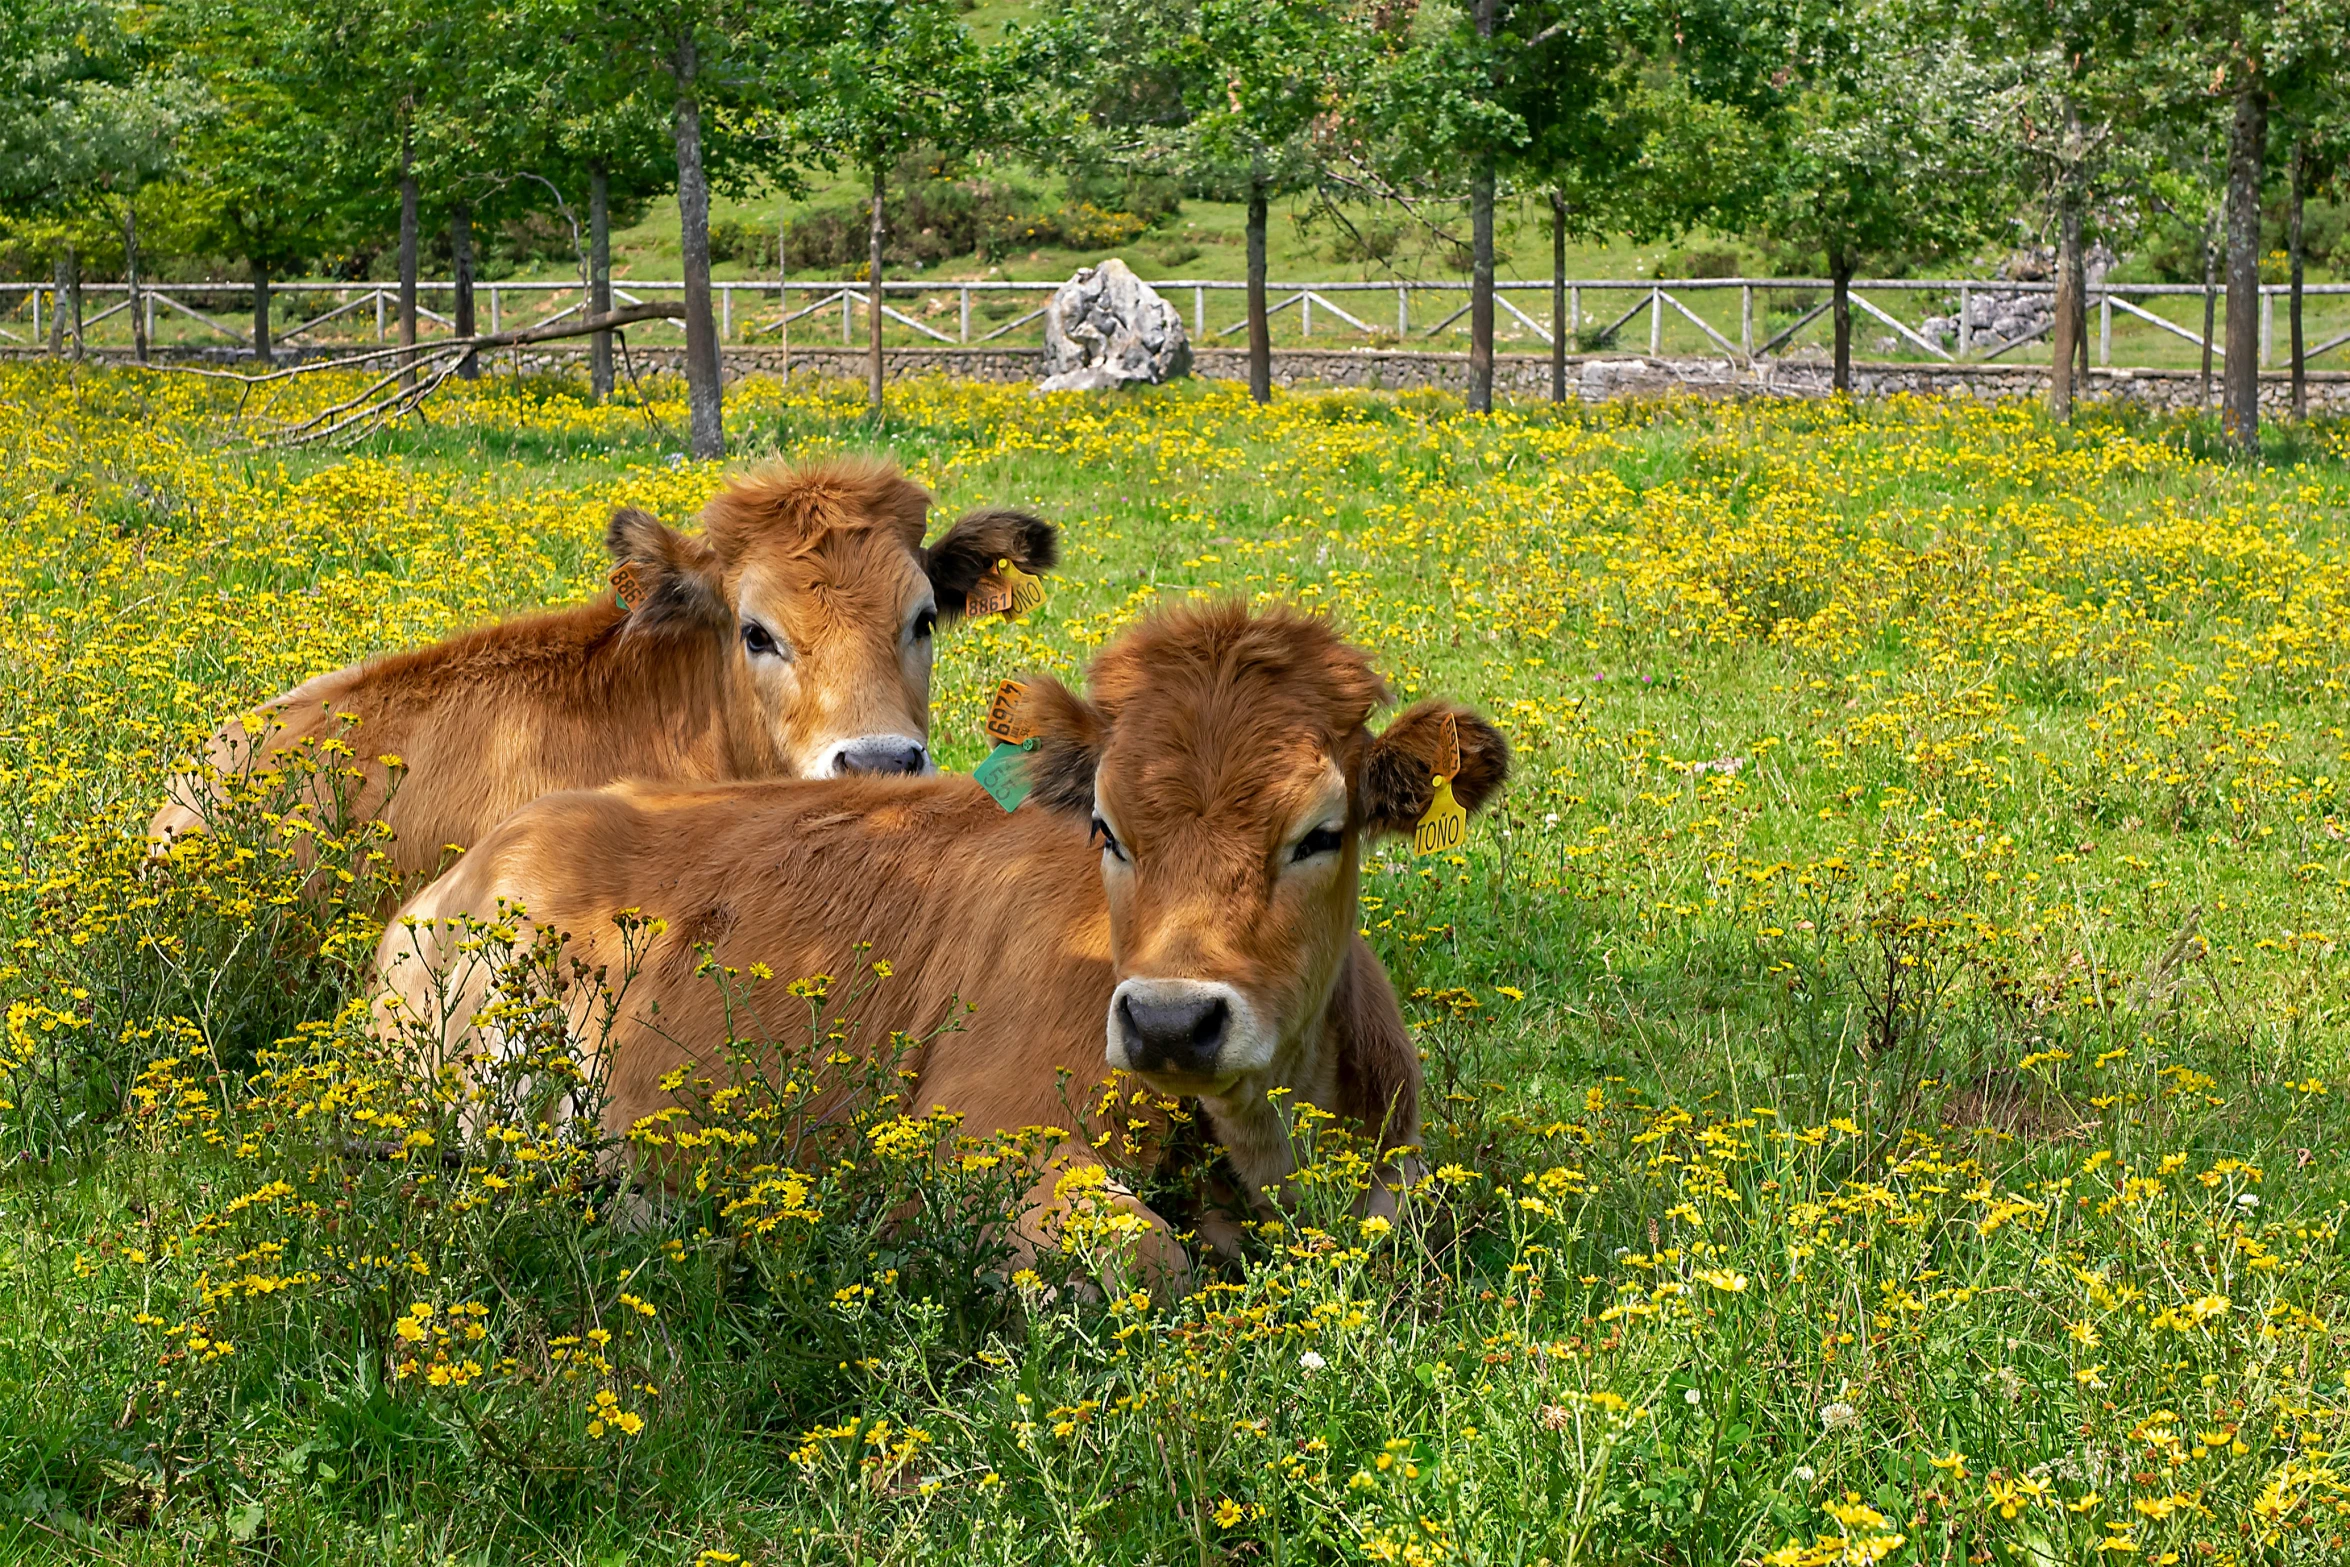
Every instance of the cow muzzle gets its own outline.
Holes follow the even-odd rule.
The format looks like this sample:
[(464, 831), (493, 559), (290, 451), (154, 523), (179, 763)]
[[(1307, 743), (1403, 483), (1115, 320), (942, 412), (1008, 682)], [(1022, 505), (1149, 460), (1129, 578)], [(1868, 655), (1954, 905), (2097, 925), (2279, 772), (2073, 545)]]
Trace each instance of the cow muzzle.
[(1235, 1064), (1227, 1058), (1236, 1038), (1251, 1034), (1249, 1005), (1234, 987), (1218, 982), (1182, 979), (1128, 979), (1115, 990), (1109, 1011), (1107, 1060), (1111, 1066), (1150, 1076), (1207, 1081), (1230, 1075)]
[(936, 771), (925, 742), (905, 735), (880, 734), (859, 736), (835, 745), (827, 754), (817, 776), (921, 775)]

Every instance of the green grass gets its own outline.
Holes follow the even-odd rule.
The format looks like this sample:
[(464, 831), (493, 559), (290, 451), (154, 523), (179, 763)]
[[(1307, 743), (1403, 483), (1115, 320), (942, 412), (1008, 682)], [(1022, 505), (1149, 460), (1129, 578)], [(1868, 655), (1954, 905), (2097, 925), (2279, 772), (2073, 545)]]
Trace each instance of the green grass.
[[(0, 666), (0, 802), (27, 863), (0, 886), (7, 1001), (89, 1018), (50, 1033), (23, 1011), (15, 1161), (0, 1189), (0, 1535), (15, 1559), (457, 1561), (1328, 1560), (1729, 1563), (1845, 1535), (1898, 1562), (2078, 1561), (2124, 1537), (2144, 1560), (2340, 1561), (2349, 1270), (2341, 1248), (2350, 871), (2339, 802), (2350, 642), (2350, 438), (2339, 424), (2284, 432), (2269, 462), (2223, 459), (2206, 426), (2100, 413), (2065, 431), (2018, 407), (1673, 404), (1470, 419), (1440, 394), (1300, 393), (1255, 413), (1228, 388), (1188, 386), (1084, 403), (940, 382), (908, 384), (875, 426), (852, 387), (742, 388), (729, 409), (738, 454), (889, 451), (954, 507), (1020, 501), (1063, 524), (1068, 556), (1039, 615), (944, 645), (937, 733), (946, 766), (976, 763), (981, 693), (1024, 666), (1075, 676), (1091, 648), (1152, 600), (1235, 591), (1329, 606), (1399, 690), (1474, 701), (1512, 735), (1518, 777), (1457, 862), (1376, 856), (1362, 907), (1429, 1061), (1429, 1162), (1453, 1170), (1395, 1235), (1371, 1236), (1320, 1195), (1209, 1296), (1141, 1310), (945, 1274), (895, 1286), (888, 1213), (922, 1175), (841, 1176), (837, 1244), (785, 1254), (702, 1235), (706, 1211), (616, 1228), (561, 1197), (459, 1219), (392, 1167), (296, 1126), (269, 1093), (239, 1110), (195, 1056), (172, 1070), (203, 1109), (67, 1122), (76, 1060), (132, 1063), (164, 1042), (123, 1036), (183, 1008), (139, 930), (249, 979), (267, 960), (226, 944), (243, 869), (187, 886), (137, 881), (129, 839), (183, 733), (332, 661), (589, 589), (598, 512), (621, 493), (682, 515), (717, 475), (676, 465), (638, 409), (583, 410), (555, 383), (485, 387), (353, 457), (253, 458), (209, 387), (25, 370), (0, 380), (13, 556)], [(657, 1381), (641, 1436), (589, 1438), (583, 1388), (553, 1373), (452, 1394), (383, 1378), (409, 1300), (484, 1304), (491, 1347), (526, 1362), (590, 1319), (623, 1324), (614, 1382)], [(357, 984), (327, 964), (199, 1019), (207, 1038), (287, 1032)], [(323, 1282), (197, 1310), (195, 1275), (272, 1239)], [(360, 1240), (433, 1259), (415, 1279), (315, 1261)], [(196, 1366), (140, 1317), (209, 1322), (236, 1354)], [(856, 1468), (873, 1420), (926, 1433), (907, 1462)], [(265, 1202), (206, 1230), (199, 1220), (275, 1178), (325, 1207)], [(642, 1327), (617, 1304), (623, 1286), (660, 1308)]]

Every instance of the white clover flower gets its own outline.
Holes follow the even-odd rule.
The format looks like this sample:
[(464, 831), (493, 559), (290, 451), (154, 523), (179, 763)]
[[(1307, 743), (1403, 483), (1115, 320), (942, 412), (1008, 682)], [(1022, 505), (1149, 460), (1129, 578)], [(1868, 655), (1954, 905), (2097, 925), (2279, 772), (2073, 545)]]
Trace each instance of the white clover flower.
[(2238, 1206), (2248, 1210), (2258, 1208), (2260, 1200), (2256, 1194), (2247, 1192), (2241, 1194), (2235, 1199)]
[(1702, 1402), (1702, 1391), (1694, 1386), (1686, 1389), (1683, 1396), (1686, 1403), (1694, 1408)]
[(1323, 1370), (1327, 1363), (1324, 1357), (1314, 1350), (1306, 1350), (1298, 1356), (1298, 1365), (1309, 1374)]
[(1856, 1409), (1848, 1403), (1838, 1401), (1822, 1406), (1817, 1413), (1824, 1429), (1830, 1432), (1856, 1428), (1860, 1423), (1860, 1417)]

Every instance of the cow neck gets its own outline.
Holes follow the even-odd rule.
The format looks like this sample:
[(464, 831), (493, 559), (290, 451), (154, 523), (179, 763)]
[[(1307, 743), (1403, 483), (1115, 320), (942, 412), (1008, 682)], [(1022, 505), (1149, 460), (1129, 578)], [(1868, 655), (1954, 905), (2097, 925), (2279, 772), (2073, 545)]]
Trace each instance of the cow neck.
[[(1342, 955), (1306, 1022), (1284, 1040), (1274, 1069), (1223, 1097), (1202, 1096), (1199, 1102), (1216, 1142), (1224, 1147), (1253, 1204), (1261, 1207), (1264, 1188), (1285, 1186), (1296, 1169), (1294, 1127), (1295, 1108), (1301, 1099), (1325, 1110), (1337, 1110), (1337, 1052), (1346, 1042), (1332, 1037), (1332, 1007), (1348, 961)], [(1276, 1098), (1273, 1089), (1287, 1089)]]
[(657, 769), (682, 777), (714, 780), (758, 776), (775, 770), (772, 744), (744, 714), (757, 703), (745, 673), (728, 660), (729, 640), (724, 628), (689, 622), (604, 641), (594, 651), (609, 661), (609, 678), (602, 684), (613, 719), (640, 714), (644, 734), (661, 736), (674, 754), (650, 760)]

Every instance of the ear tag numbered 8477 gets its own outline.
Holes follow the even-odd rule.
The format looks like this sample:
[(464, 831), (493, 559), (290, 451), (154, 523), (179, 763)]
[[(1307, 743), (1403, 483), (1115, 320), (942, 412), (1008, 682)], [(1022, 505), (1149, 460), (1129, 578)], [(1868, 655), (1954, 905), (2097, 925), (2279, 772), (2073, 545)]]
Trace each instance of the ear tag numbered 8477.
[(1019, 703), (1027, 688), (1019, 681), (1003, 681), (992, 696), (982, 725), (983, 731), (995, 744), (988, 757), (974, 770), (973, 778), (1008, 813), (1016, 810), (1032, 790), (1027, 758), (1037, 749), (1038, 740), (1017, 717)]
[(974, 586), (967, 597), (966, 612), (973, 616), (999, 612), (1008, 620), (1015, 619), (1043, 603), (1044, 591), (1041, 577), (1024, 572), (1006, 558), (999, 558)]
[(1433, 795), (1429, 806), (1414, 828), (1414, 854), (1418, 856), (1455, 851), (1464, 843), (1467, 813), (1455, 798), (1452, 785), (1461, 768), (1457, 718), (1449, 712), (1444, 719), (1438, 755), (1432, 766)]

